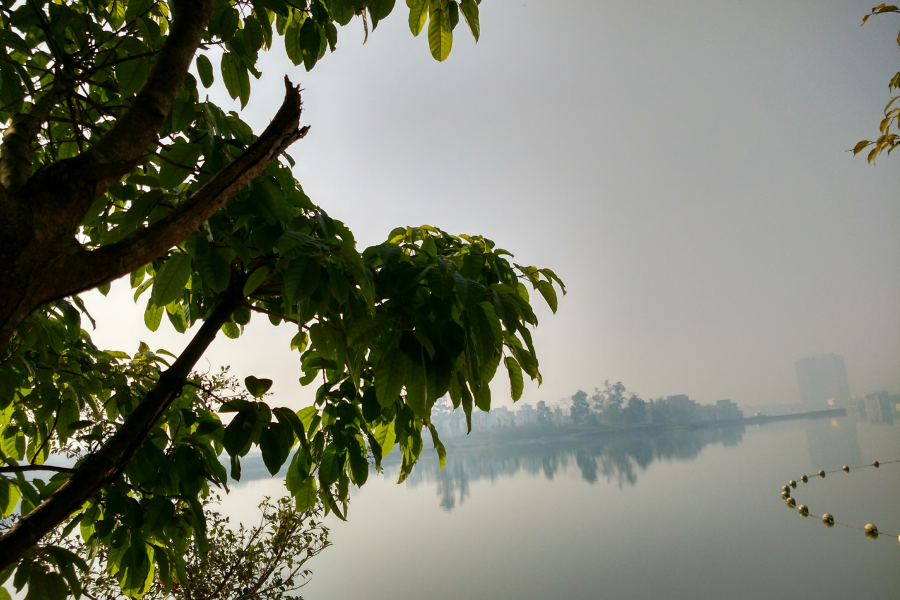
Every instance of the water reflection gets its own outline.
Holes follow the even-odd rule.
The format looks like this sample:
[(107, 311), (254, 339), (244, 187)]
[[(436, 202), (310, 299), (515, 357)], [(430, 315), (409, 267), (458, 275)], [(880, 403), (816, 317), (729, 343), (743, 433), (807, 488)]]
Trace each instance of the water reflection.
[[(446, 467), (441, 470), (437, 461), (426, 458), (420, 461), (407, 480), (409, 486), (435, 485), (441, 508), (449, 512), (469, 499), (471, 483), (481, 480), (494, 481), (502, 477), (511, 478), (521, 473), (553, 480), (558, 475), (574, 472), (591, 485), (602, 479), (621, 488), (637, 484), (639, 472), (645, 471), (654, 461), (693, 461), (708, 444), (737, 445), (742, 439), (744, 427), (739, 425), (726, 427), (707, 427), (690, 430), (665, 431), (638, 435), (608, 435), (589, 442), (548, 442), (476, 448), (449, 448)], [(395, 477), (400, 465), (389, 463), (384, 466), (386, 477)]]
[(804, 422), (810, 457), (810, 462), (814, 469), (833, 470), (839, 469), (844, 465), (858, 465), (862, 464), (860, 445), (855, 421), (849, 417), (835, 419), (815, 419)]
[[(656, 461), (688, 461), (696, 459), (706, 446), (713, 444), (733, 447), (741, 443), (747, 425), (736, 424), (627, 434), (601, 434), (593, 440), (550, 438), (565, 431), (535, 432), (534, 440), (490, 445), (491, 436), (482, 436), (483, 446), (449, 446), (446, 467), (441, 471), (435, 454), (427, 448), (406, 482), (410, 486), (434, 485), (442, 509), (450, 511), (463, 504), (471, 496), (471, 483), (483, 480), (494, 482), (500, 478), (513, 478), (520, 474), (552, 480), (562, 475), (573, 475), (592, 485), (602, 480), (621, 488), (637, 485), (639, 474)], [(811, 469), (835, 470), (844, 465), (862, 465), (858, 425), (868, 423), (852, 414), (846, 417), (810, 419), (785, 425), (798, 433), (805, 431)], [(250, 455), (243, 462), (242, 483), (270, 477), (259, 455)], [(384, 477), (395, 480), (399, 471), (399, 453), (396, 449), (384, 461)], [(751, 427), (783, 427), (776, 423)], [(279, 476), (285, 477), (284, 468)]]

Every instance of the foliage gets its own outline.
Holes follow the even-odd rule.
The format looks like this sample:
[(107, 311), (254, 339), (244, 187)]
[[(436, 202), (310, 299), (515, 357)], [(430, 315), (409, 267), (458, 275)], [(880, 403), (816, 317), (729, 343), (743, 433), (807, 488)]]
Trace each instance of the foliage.
[[(853, 154), (855, 155), (872, 146), (867, 156), (868, 163), (873, 163), (880, 154), (886, 151), (888, 155), (900, 144), (900, 135), (891, 128), (896, 128), (900, 122), (900, 95), (894, 95), (884, 109), (884, 117), (879, 126), (880, 136), (873, 141), (863, 140), (857, 143), (853, 150)], [(900, 9), (896, 6), (883, 3), (872, 9), (871, 13), (864, 16), (862, 21), (864, 25), (871, 16), (892, 13), (900, 13)], [(900, 71), (893, 76), (888, 85), (889, 91), (900, 90)], [(900, 32), (898, 32), (897, 42), (900, 47)]]
[(538, 424), (547, 427), (552, 425), (552, 412), (544, 400), (540, 400), (536, 406), (536, 417)]
[(587, 394), (581, 390), (579, 390), (571, 397), (570, 416), (573, 424), (579, 424), (586, 423), (591, 415), (590, 405), (588, 402)]
[(619, 420), (625, 400), (626, 388), (620, 381), (612, 385), (607, 379), (603, 385), (603, 390), (596, 388), (594, 393), (591, 398), (596, 412), (603, 419), (608, 422), (613, 423)]
[(633, 424), (640, 424), (646, 422), (647, 408), (647, 402), (633, 394), (629, 399), (627, 406), (622, 410), (622, 416), (626, 423)]
[[(443, 462), (444, 450), (429, 416), (436, 399), (447, 393), (470, 421), (473, 409), (490, 410), (490, 383), (501, 363), (508, 373), (513, 400), (522, 396), (523, 375), (542, 381), (530, 329), (537, 325), (528, 286), (556, 310), (562, 283), (552, 270), (511, 263), (512, 255), (482, 236), (454, 236), (428, 225), (393, 229), (384, 243), (359, 251), (348, 227), (311, 202), (293, 176), (285, 149), (303, 136), (299, 91), (286, 83), (285, 105), (258, 137), (240, 117), (205, 100), (187, 66), (194, 65), (204, 88), (214, 84), (217, 72), (204, 52), (216, 46), (223, 51), (218, 73), (231, 97), (247, 104), (258, 57), (281, 34), (290, 60), (311, 70), (337, 42), (337, 28), (357, 15), (374, 28), (394, 8), (391, 0), (212, 1), (156, 0), (13, 3), (0, 1), (0, 36), (8, 51), (0, 62), (0, 122), (9, 123), (2, 147), (0, 201), (6, 211), (0, 281), (0, 361), (0, 509), (22, 516), (0, 539), (0, 578), (36, 597), (80, 596), (82, 563), (63, 546), (41, 538), (51, 531), (79, 535), (126, 595), (139, 596), (154, 585), (190, 585), (191, 555), (202, 562), (211, 550), (217, 522), (208, 523), (203, 507), (213, 490), (241, 477), (241, 458), (256, 446), (273, 476), (287, 463), (286, 486), (299, 513), (320, 505), (345, 519), (351, 485), (364, 485), (370, 469), (397, 445), (402, 456), (401, 482), (419, 458), (426, 428)], [(249, 376), (242, 387), (222, 373), (204, 378), (191, 371), (218, 332), (237, 339), (254, 316), (295, 329), (290, 349), (301, 354), (302, 385), (317, 385), (315, 405), (298, 411), (268, 405), (269, 380)], [(98, 287), (105, 294), (111, 281), (128, 273), (136, 301), (145, 301), (144, 323), (153, 331), (165, 322), (194, 336), (179, 356), (141, 344), (134, 354), (98, 349), (86, 329), (90, 317), (76, 292)], [(480, 31), (477, 1), (408, 0), (413, 34), (428, 22), (432, 55), (446, 59), (460, 11), (477, 40)]]
[[(318, 522), (322, 509), (321, 504), (307, 511), (298, 511), (290, 498), (282, 498), (274, 502), (267, 498), (260, 504), (261, 518), (257, 526), (247, 527), (240, 523), (235, 529), (226, 517), (210, 509), (210, 500), (204, 500), (202, 504), (207, 524), (208, 552), (199, 555), (194, 546), (187, 546), (184, 562), (186, 583), (173, 582), (170, 586), (159, 578), (148, 578), (144, 597), (149, 599), (202, 600), (235, 600), (246, 598), (261, 600), (277, 600), (288, 596), (305, 585), (312, 573), (306, 567), (307, 561), (328, 547), (328, 529)], [(79, 556), (88, 557), (91, 569), (82, 578), (81, 585), (86, 596), (100, 600), (111, 600), (123, 597), (110, 555), (116, 551), (97, 545), (89, 545), (74, 536), (57, 540), (59, 544)]]

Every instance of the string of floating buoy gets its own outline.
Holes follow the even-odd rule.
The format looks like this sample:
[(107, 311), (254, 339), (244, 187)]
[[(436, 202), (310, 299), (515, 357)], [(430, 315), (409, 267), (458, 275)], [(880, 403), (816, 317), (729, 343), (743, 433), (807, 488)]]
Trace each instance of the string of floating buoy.
[[(786, 485), (782, 486), (782, 498), (790, 509), (796, 508), (799, 514), (803, 517), (820, 518), (826, 527), (832, 527), (836, 525), (863, 531), (868, 539), (877, 539), (880, 535), (895, 536), (879, 530), (874, 524), (868, 523), (864, 527), (840, 522), (835, 520), (834, 516), (828, 513), (818, 516), (811, 514), (808, 507), (804, 504), (797, 505), (796, 501), (791, 494), (791, 490), (798, 487), (797, 481), (792, 479)], [(838, 473), (849, 473), (852, 468), (845, 464), (841, 469), (830, 471), (819, 470), (816, 475), (811, 476), (823, 479), (829, 474)], [(853, 469), (868, 468), (879, 468), (883, 465), (900, 463), (900, 459), (886, 462), (880, 462), (876, 460), (872, 464), (853, 467)], [(810, 476), (803, 474), (800, 478), (801, 483), (806, 483), (810, 482)], [(897, 535), (898, 540), (900, 540), (900, 535)]]

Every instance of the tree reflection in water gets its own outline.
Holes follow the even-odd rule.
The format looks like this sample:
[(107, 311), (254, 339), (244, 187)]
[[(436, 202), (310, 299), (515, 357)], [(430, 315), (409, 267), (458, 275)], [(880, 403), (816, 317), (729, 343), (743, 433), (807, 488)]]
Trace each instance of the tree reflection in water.
[[(435, 485), (442, 509), (449, 511), (463, 504), (471, 495), (470, 482), (482, 480), (494, 481), (502, 477), (513, 477), (520, 473), (536, 476), (542, 474), (548, 480), (576, 468), (584, 481), (594, 485), (601, 477), (608, 483), (615, 483), (621, 490), (625, 485), (634, 486), (638, 480), (638, 473), (645, 470), (655, 461), (683, 461), (695, 459), (706, 445), (713, 444), (736, 445), (741, 441), (744, 427), (739, 425), (726, 427), (707, 427), (689, 430), (663, 431), (653, 433), (605, 435), (593, 440), (576, 442), (548, 440), (473, 448), (448, 448), (448, 458), (444, 469), (440, 470), (437, 458), (423, 458), (413, 470), (406, 483), (411, 486)], [(386, 477), (397, 476), (399, 464), (385, 463), (384, 468)]]

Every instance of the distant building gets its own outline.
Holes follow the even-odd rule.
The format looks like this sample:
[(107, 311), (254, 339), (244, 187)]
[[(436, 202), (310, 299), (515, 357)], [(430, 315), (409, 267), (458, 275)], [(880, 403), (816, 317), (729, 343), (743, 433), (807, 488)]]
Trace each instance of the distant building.
[(727, 399), (725, 400), (718, 400), (716, 403), (716, 411), (718, 416), (718, 420), (728, 420), (743, 419), (743, 412), (739, 410), (737, 404)]
[(699, 422), (713, 422), (719, 420), (719, 417), (715, 406), (707, 405), (699, 405), (694, 407), (692, 420)]
[(860, 419), (865, 419), (874, 424), (893, 424), (893, 405), (887, 392), (876, 392), (867, 395), (863, 398), (856, 401)]
[(516, 413), (517, 420), (521, 424), (533, 423), (536, 419), (536, 412), (532, 405), (526, 403), (519, 406), (519, 408)]
[(669, 417), (671, 422), (676, 423), (688, 423), (695, 419), (695, 412), (698, 406), (697, 402), (693, 401), (687, 395), (683, 395), (668, 396), (666, 400), (669, 410)]
[[(743, 418), (743, 412), (739, 410), (737, 404), (729, 400), (718, 400), (715, 405), (700, 405), (684, 396), (684, 397), (675, 396), (669, 399), (670, 403), (675, 398), (675, 404), (684, 407), (689, 407), (693, 415), (692, 420), (699, 422), (706, 422), (736, 420)], [(680, 398), (688, 399), (686, 401)]]
[(831, 354), (802, 358), (795, 363), (801, 402), (807, 410), (823, 410), (831, 407), (844, 406), (850, 403), (851, 399), (845, 364), (843, 356)]

